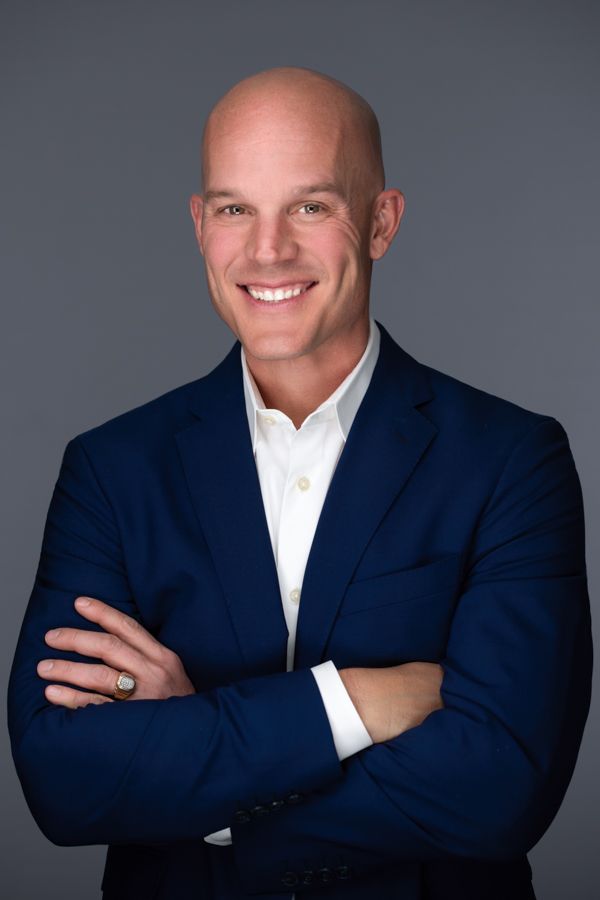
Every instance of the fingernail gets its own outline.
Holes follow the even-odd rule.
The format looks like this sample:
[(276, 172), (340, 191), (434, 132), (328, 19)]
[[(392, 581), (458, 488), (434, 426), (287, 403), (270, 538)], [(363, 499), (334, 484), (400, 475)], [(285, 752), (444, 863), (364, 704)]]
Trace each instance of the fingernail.
[(57, 686), (50, 686), (46, 688), (46, 693), (51, 696), (54, 697), (59, 697), (61, 694), (61, 688)]
[(52, 639), (56, 638), (60, 635), (61, 631), (61, 629), (54, 629), (50, 631), (46, 634), (46, 638)]
[(46, 672), (51, 670), (54, 666), (54, 662), (50, 660), (48, 660), (40, 662), (39, 666), (39, 670)]
[(88, 607), (90, 604), (90, 599), (81, 597), (76, 599), (75, 604), (77, 608), (81, 608)]

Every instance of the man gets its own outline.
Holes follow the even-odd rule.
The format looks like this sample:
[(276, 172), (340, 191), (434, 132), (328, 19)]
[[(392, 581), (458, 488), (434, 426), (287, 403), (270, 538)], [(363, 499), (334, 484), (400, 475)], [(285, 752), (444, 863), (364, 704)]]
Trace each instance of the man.
[(368, 315), (371, 268), (393, 241), (404, 209), (402, 193), (385, 187), (377, 121), (365, 101), (339, 82), (303, 68), (265, 71), (236, 85), (211, 111), (203, 137), (203, 190), (190, 203), (213, 306), (239, 340), (215, 371), (69, 441), (49, 511), (40, 562), (11, 671), (9, 715), (14, 758), (28, 803), (41, 829), (57, 845), (110, 844), (103, 883), (104, 898), (238, 898), (252, 896), (464, 900), (533, 898), (527, 853), (549, 826), (569, 784), (589, 706), (591, 655), (580, 486), (565, 432), (556, 419), (528, 411), (418, 364)]

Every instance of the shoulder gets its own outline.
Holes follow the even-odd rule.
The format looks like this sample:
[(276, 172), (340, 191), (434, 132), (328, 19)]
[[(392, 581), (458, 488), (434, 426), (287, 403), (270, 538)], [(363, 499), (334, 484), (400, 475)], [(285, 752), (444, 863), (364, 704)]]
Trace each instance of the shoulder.
[(549, 412), (534, 410), (504, 397), (498, 396), (429, 366), (422, 366), (432, 387), (432, 398), (419, 409), (436, 427), (438, 445), (457, 466), (474, 474), (475, 468), (493, 471), (499, 476), (507, 465), (535, 466), (553, 457), (572, 468), (573, 462), (568, 436), (562, 424)]
[(177, 457), (176, 435), (199, 421), (192, 411), (193, 400), (202, 390), (208, 375), (171, 389), (164, 393), (77, 434), (68, 441), (64, 452), (63, 463), (75, 469), (90, 469), (107, 492), (122, 491), (128, 494), (135, 486), (147, 485), (169, 469)]
[(421, 364), (432, 387), (434, 396), (431, 402), (431, 407), (440, 425), (459, 427), (473, 427), (497, 430), (507, 429), (516, 431), (525, 430), (551, 417), (551, 413), (538, 410), (534, 410), (517, 402), (495, 394), (427, 365)]
[(117, 444), (121, 446), (153, 443), (160, 440), (167, 434), (171, 435), (191, 422), (190, 404), (191, 398), (204, 379), (197, 379), (172, 389), (137, 406), (123, 412), (76, 435), (73, 440), (79, 442), (87, 449), (95, 449), (104, 445)]
[(399, 392), (441, 431), (448, 437), (471, 439), (482, 434), (517, 436), (543, 422), (553, 418), (550, 411), (534, 410), (521, 403), (495, 394), (471, 383), (458, 378), (414, 357), (395, 341), (386, 329), (378, 322), (382, 337), (381, 350), (382, 367), (385, 379), (393, 379)]
[(238, 387), (241, 376), (241, 366), (239, 358), (239, 344), (237, 341), (224, 358), (213, 369), (203, 376), (176, 387), (135, 407), (125, 411), (75, 436), (72, 440), (91, 453), (125, 452), (129, 450), (147, 455), (173, 444), (174, 435), (197, 422), (204, 407), (208, 408), (220, 399), (225, 398)]

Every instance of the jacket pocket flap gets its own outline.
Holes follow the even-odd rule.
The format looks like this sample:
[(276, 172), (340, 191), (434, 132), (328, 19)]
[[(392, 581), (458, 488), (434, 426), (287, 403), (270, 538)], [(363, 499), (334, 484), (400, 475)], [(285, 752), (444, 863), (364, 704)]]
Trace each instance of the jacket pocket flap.
[(399, 570), (350, 583), (339, 611), (340, 616), (363, 610), (407, 601), (439, 593), (446, 593), (450, 599), (457, 590), (461, 573), (462, 554), (458, 553), (445, 556), (423, 565), (414, 568)]

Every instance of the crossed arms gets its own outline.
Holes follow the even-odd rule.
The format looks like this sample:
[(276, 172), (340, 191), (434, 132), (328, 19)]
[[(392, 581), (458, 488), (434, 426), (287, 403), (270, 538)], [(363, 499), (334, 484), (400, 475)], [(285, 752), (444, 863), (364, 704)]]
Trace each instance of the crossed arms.
[[(541, 837), (559, 807), (573, 769), (589, 705), (591, 658), (589, 616), (583, 549), (583, 514), (579, 483), (564, 430), (554, 419), (543, 419), (519, 439), (486, 506), (470, 554), (471, 565), (455, 612), (443, 666), (442, 707), (413, 724), (385, 738), (386, 695), (374, 687), (393, 670), (342, 670), (349, 692), (376, 744), (340, 764), (316, 682), (308, 669), (247, 679), (208, 691), (70, 708), (49, 702), (36, 664), (50, 655), (80, 663), (80, 654), (44, 644), (44, 633), (57, 626), (101, 632), (92, 615), (85, 621), (72, 604), (82, 592), (140, 620), (128, 586), (112, 512), (79, 439), (68, 444), (48, 516), (38, 572), (19, 639), (9, 685), (9, 722), (15, 763), (28, 803), (42, 831), (57, 844), (170, 842), (195, 839), (233, 824), (236, 809), (255, 805), (257, 798), (304, 794), (303, 803), (247, 824), (231, 826), (236, 858), (251, 890), (280, 889), (269, 862), (275, 849), (287, 858), (314, 856), (325, 840), (351, 847), (365, 870), (408, 860), (461, 856), (499, 860), (523, 854)], [(418, 712), (409, 704), (404, 706), (405, 724)]]
[[(112, 702), (111, 696), (119, 671), (135, 672), (136, 684), (135, 699), (163, 699), (197, 693), (179, 657), (155, 638), (135, 619), (98, 599), (78, 596), (74, 606), (80, 614), (103, 629), (102, 633), (74, 628), (53, 629), (45, 634), (46, 643), (54, 649), (102, 659), (103, 663), (84, 663), (48, 658), (38, 664), (37, 671), (41, 678), (80, 686), (88, 690), (82, 692), (70, 686), (50, 684), (44, 692), (51, 703), (73, 709), (93, 704)], [(363, 721), (374, 743), (385, 742), (420, 724), (431, 712), (444, 706), (439, 692), (443, 672), (438, 663), (416, 662), (384, 668), (348, 668), (340, 672), (344, 685), (355, 705), (361, 709)]]

